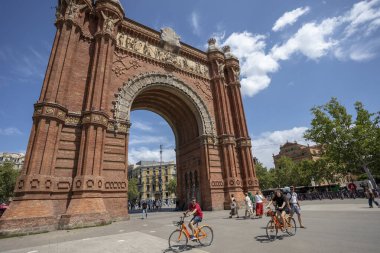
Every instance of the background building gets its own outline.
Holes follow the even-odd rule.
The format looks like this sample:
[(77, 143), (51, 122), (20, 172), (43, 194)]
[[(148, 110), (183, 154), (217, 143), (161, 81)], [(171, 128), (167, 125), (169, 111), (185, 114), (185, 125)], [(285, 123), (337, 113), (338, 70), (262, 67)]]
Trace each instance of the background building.
[(3, 163), (9, 162), (14, 164), (14, 168), (18, 170), (21, 170), (24, 163), (25, 155), (24, 153), (0, 153), (0, 165), (5, 164)]
[(276, 168), (278, 167), (277, 162), (281, 157), (285, 156), (289, 158), (294, 162), (299, 162), (305, 160), (312, 160), (314, 161), (319, 159), (320, 158), (321, 150), (321, 146), (319, 145), (311, 146), (298, 144), (297, 142), (291, 143), (293, 142), (286, 142), (285, 144), (280, 146), (280, 150), (279, 154), (273, 156), (275, 167)]
[(168, 189), (168, 184), (171, 179), (176, 179), (177, 176), (176, 171), (176, 165), (174, 161), (167, 162), (147, 161), (140, 161), (134, 165), (130, 165), (128, 169), (128, 179), (136, 178), (138, 183), (138, 190), (140, 193), (140, 199), (161, 199), (165, 201), (171, 200), (175, 201), (175, 193), (169, 194)]

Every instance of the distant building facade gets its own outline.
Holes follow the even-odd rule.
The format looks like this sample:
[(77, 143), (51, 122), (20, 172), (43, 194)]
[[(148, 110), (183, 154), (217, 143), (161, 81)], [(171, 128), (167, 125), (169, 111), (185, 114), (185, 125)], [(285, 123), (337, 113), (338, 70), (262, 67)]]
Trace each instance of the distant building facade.
[(21, 170), (23, 166), (25, 157), (25, 154), (23, 153), (9, 153), (3, 152), (5, 153), (0, 153), (0, 165), (9, 162), (13, 164), (14, 164), (14, 169)]
[(146, 200), (162, 199), (163, 201), (172, 200), (176, 199), (175, 193), (168, 193), (168, 184), (171, 179), (176, 179), (177, 175), (176, 170), (176, 165), (174, 161), (167, 162), (145, 161), (140, 161), (133, 165), (129, 165), (128, 170), (128, 179), (136, 178), (138, 183), (138, 190), (140, 193), (139, 199)]
[(278, 168), (278, 160), (284, 156), (289, 158), (294, 162), (300, 162), (306, 160), (311, 160), (315, 161), (319, 159), (321, 154), (321, 146), (319, 145), (312, 146), (299, 144), (296, 142), (286, 142), (285, 144), (280, 146), (280, 150), (279, 154), (273, 156), (275, 167), (276, 168)]

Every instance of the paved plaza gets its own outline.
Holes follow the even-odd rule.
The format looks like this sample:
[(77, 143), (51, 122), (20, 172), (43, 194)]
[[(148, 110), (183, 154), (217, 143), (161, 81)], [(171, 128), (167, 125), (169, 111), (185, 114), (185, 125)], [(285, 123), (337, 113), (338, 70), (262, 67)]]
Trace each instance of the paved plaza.
[[(369, 209), (366, 199), (357, 199), (355, 200), (340, 200), (306, 201), (302, 202), (302, 211), (306, 229), (298, 229), (296, 235), (292, 237), (279, 233), (279, 238), (274, 243), (267, 240), (265, 228), (269, 218), (265, 216), (261, 219), (239, 219), (235, 218), (229, 219), (227, 211), (205, 212), (205, 222), (214, 228), (214, 243), (208, 247), (202, 247), (195, 243), (190, 243), (189, 252), (208, 252), (212, 253), (233, 252), (302, 252), (310, 253), (319, 252), (349, 253), (366, 252), (366, 253), (379, 252), (380, 208)], [(34, 235), (0, 239), (0, 251), (6, 253), (43, 253), (110, 252), (147, 252), (151, 253), (162, 252), (170, 252), (167, 241), (170, 234), (175, 228), (172, 224), (180, 216), (180, 212), (161, 212), (148, 214), (148, 219), (142, 220), (140, 214), (132, 214), (130, 221), (116, 222), (107, 226), (52, 232)]]

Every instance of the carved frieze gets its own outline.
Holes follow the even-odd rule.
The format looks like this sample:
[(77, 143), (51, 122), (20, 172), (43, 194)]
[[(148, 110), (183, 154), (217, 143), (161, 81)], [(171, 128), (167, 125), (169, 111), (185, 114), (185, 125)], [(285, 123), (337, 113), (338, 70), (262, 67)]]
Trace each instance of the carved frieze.
[(129, 132), (130, 124), (126, 123), (114, 122), (109, 122), (107, 126), (107, 131), (109, 131), (122, 134), (128, 134)]
[(231, 144), (235, 145), (236, 144), (235, 137), (231, 135), (221, 135), (223, 136), (219, 136), (219, 144), (225, 145), (227, 144)]
[(34, 118), (45, 117), (50, 118), (54, 118), (61, 121), (64, 121), (66, 117), (67, 111), (65, 108), (58, 104), (52, 103), (37, 103), (39, 104), (35, 104), (35, 107), (33, 116)]
[(236, 142), (238, 147), (249, 147), (253, 146), (251, 144), (251, 140), (248, 138), (240, 138), (242, 139), (237, 139), (237, 141)]
[(80, 116), (70, 116), (72, 115), (68, 116), (67, 117), (65, 120), (65, 125), (77, 126), (81, 123), (81, 119)]
[(86, 112), (83, 118), (82, 119), (82, 124), (91, 124), (100, 125), (106, 127), (108, 126), (108, 117), (105, 115), (101, 113), (95, 112)]
[(144, 41), (136, 37), (131, 36), (126, 34), (122, 32), (119, 32), (116, 38), (117, 46), (125, 50), (131, 51), (138, 54), (154, 60), (159, 61), (165, 64), (169, 64), (179, 69), (207, 78), (209, 78), (209, 73), (208, 66), (205, 65), (186, 58), (170, 51), (168, 51), (160, 47), (153, 45), (149, 41)]

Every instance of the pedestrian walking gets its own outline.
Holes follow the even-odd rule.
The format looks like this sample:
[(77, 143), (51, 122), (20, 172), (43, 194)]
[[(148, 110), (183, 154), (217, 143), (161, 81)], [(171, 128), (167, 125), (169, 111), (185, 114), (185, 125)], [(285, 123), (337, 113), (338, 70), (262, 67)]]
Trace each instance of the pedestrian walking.
[(146, 202), (144, 201), (142, 204), (142, 219), (144, 219), (144, 215), (145, 213), (145, 218), (147, 218), (148, 207), (146, 206), (148, 206)]
[(248, 192), (248, 195), (252, 203), (252, 208), (253, 214), (256, 210), (256, 204), (254, 195), (250, 192)]
[(375, 203), (375, 204), (379, 209), (380, 207), (379, 203), (375, 200), (375, 196), (373, 191), (370, 187), (366, 187), (365, 190), (366, 198), (367, 196), (368, 200), (369, 208), (373, 208), (373, 203)]
[(229, 218), (233, 218), (231, 217), (235, 215), (238, 217), (236, 218), (239, 218), (238, 211), (239, 208), (235, 198), (233, 193), (231, 196), (231, 209)]
[(256, 209), (256, 215), (258, 218), (262, 218), (263, 214), (263, 202), (264, 198), (260, 191), (256, 191), (255, 197)]
[(249, 214), (249, 217), (253, 217), (254, 213), (253, 212), (252, 206), (252, 202), (248, 194), (249, 193), (245, 193), (245, 206), (246, 208), (245, 213), (245, 217), (243, 218), (247, 218)]
[(301, 228), (305, 228), (307, 227), (303, 226), (301, 218), (301, 208), (298, 199), (297, 194), (295, 191), (295, 187), (293, 186), (291, 187), (290, 198), (288, 198), (288, 199), (290, 206), (290, 216), (291, 218), (294, 214), (295, 213), (297, 214), (300, 227)]

